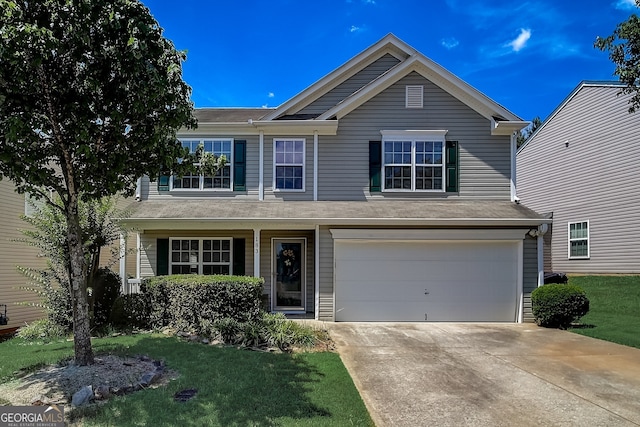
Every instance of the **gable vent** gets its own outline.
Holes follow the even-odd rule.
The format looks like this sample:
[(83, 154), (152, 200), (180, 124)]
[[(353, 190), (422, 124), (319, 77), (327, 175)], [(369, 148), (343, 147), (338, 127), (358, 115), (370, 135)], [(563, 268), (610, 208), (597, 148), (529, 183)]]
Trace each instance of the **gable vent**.
[(423, 108), (423, 85), (406, 85), (406, 108)]

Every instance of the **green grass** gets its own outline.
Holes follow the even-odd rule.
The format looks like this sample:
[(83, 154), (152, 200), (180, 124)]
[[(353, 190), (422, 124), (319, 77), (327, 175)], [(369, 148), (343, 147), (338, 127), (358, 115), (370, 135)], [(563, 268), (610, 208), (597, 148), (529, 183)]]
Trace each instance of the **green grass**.
[[(257, 352), (227, 347), (216, 347), (181, 341), (177, 338), (160, 335), (142, 334), (112, 338), (94, 339), (93, 344), (95, 352), (110, 352), (129, 355), (146, 354), (154, 358), (165, 360), (168, 368), (179, 372), (180, 376), (166, 386), (111, 399), (108, 403), (84, 412), (83, 426), (183, 425), (229, 426), (373, 426), (372, 421), (348, 373), (336, 353), (318, 353), (280, 354)], [(0, 344), (0, 354), (4, 355), (0, 370), (0, 382), (14, 377), (13, 371), (55, 362), (72, 355), (72, 342), (56, 342), (48, 344), (29, 344), (17, 338)], [(195, 398), (185, 403), (174, 402), (173, 394), (187, 388), (195, 388), (199, 391)]]
[(584, 289), (590, 301), (590, 312), (579, 320), (583, 327), (569, 329), (573, 332), (629, 346), (640, 348), (640, 296), (640, 276), (572, 276), (569, 280), (570, 284), (577, 285)]

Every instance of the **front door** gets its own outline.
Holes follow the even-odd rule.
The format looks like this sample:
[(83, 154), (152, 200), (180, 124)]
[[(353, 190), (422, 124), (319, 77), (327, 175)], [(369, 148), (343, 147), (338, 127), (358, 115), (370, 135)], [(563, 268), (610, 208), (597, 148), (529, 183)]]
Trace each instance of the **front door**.
[(272, 273), (272, 297), (274, 310), (279, 311), (305, 311), (305, 280), (306, 272), (305, 257), (306, 239), (294, 238), (290, 239), (284, 238), (277, 238), (272, 240), (272, 252), (273, 256)]

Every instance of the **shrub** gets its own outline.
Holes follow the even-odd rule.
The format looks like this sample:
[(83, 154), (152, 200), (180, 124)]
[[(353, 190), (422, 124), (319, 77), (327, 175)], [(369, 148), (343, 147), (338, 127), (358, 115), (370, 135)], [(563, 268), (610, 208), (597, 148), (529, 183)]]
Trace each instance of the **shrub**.
[(150, 318), (151, 326), (157, 328), (169, 326), (198, 333), (202, 332), (203, 325), (209, 325), (223, 319), (230, 318), (242, 323), (252, 320), (259, 316), (264, 279), (256, 277), (216, 275), (211, 276), (193, 275), (174, 275), (172, 276), (161, 276), (145, 279), (142, 284), (142, 292), (148, 295), (151, 308)]
[(538, 288), (533, 291), (531, 296), (533, 313), (536, 323), (541, 326), (565, 329), (571, 325), (571, 323), (583, 316), (589, 311), (589, 301), (584, 291), (579, 287), (574, 285), (554, 284), (547, 284)]
[(17, 335), (20, 338), (31, 341), (36, 340), (42, 340), (47, 341), (64, 337), (67, 335), (68, 331), (63, 327), (57, 324), (48, 318), (44, 318), (35, 321), (23, 327), (19, 328)]
[(118, 327), (128, 327), (144, 329), (150, 327), (149, 322), (150, 305), (148, 296), (144, 294), (119, 295), (114, 302), (111, 310), (110, 319), (111, 324)]
[(121, 281), (119, 275), (107, 268), (100, 268), (94, 281), (92, 291), (93, 313), (92, 322), (94, 327), (101, 327), (107, 324), (114, 303), (116, 299), (120, 294)]

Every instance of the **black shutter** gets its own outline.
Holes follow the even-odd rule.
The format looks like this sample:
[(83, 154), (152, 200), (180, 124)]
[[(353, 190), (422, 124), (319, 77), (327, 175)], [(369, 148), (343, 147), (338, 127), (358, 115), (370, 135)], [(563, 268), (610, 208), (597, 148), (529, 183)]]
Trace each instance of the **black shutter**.
[(156, 276), (169, 275), (169, 239), (157, 239), (157, 263)]
[(233, 161), (234, 175), (233, 180), (234, 178), (233, 191), (246, 191), (246, 140), (236, 140), (234, 143), (234, 156)]
[(237, 275), (241, 276), (246, 274), (245, 271), (245, 247), (246, 243), (244, 238), (233, 238), (233, 275)]
[(369, 164), (370, 192), (381, 192), (381, 184), (382, 150), (382, 146), (381, 141), (369, 141)]
[(454, 141), (446, 141), (446, 162), (445, 166), (446, 170), (446, 192), (459, 192), (458, 177), (458, 166), (459, 162), (458, 149), (458, 142)]
[(169, 185), (170, 175), (161, 175), (158, 177), (157, 184), (157, 188), (158, 192), (169, 191)]

